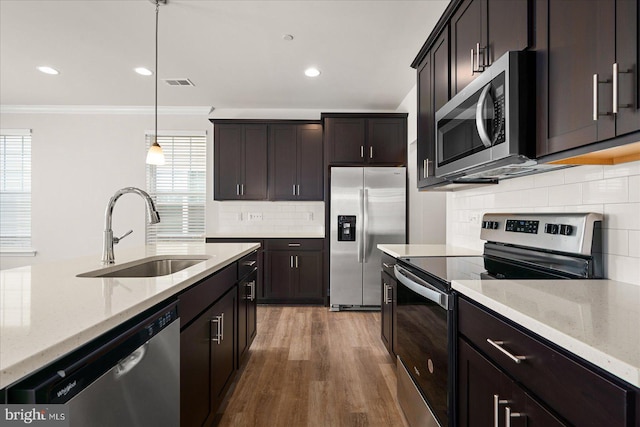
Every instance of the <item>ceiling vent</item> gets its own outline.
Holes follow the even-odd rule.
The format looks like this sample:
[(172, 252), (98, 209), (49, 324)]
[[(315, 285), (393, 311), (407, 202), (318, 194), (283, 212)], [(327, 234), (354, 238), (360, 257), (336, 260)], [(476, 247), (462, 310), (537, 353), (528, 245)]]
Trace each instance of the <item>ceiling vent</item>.
[(163, 79), (163, 80), (167, 85), (172, 86), (196, 86), (188, 79)]

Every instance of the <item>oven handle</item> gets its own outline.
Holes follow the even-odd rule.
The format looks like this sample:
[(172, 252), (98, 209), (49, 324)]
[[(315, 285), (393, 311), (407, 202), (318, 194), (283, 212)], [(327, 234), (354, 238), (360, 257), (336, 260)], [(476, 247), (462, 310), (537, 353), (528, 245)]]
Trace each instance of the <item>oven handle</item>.
[(438, 289), (427, 282), (421, 279), (402, 267), (395, 265), (394, 270), (395, 277), (405, 286), (414, 292), (435, 303), (446, 310), (452, 309), (453, 305), (451, 299), (451, 295)]

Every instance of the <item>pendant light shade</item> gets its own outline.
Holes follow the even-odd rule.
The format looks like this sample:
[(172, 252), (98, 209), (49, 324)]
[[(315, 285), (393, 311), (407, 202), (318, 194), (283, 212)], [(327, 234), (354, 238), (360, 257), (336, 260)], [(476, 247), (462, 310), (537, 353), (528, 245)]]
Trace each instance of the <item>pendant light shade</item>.
[(156, 6), (155, 33), (155, 106), (154, 110), (155, 122), (154, 142), (149, 149), (146, 159), (146, 164), (157, 165), (163, 165), (165, 162), (165, 157), (161, 147), (157, 142), (158, 128), (157, 124), (158, 108), (158, 24), (159, 8), (160, 4), (166, 4), (168, 0), (153, 0), (153, 2)]
[(149, 149), (147, 155), (146, 159), (146, 163), (152, 165), (161, 165), (165, 164), (165, 157), (162, 149), (160, 145), (155, 140)]

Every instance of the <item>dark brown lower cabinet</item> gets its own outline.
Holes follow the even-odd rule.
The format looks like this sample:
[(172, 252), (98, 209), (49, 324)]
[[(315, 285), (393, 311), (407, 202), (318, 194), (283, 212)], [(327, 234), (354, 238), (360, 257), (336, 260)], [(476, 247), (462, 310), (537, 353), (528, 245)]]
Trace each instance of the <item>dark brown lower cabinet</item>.
[(579, 358), (538, 337), (533, 333), (476, 303), (458, 297), (458, 412), (459, 426), (557, 426), (561, 425), (626, 427), (633, 425), (634, 409), (629, 403), (635, 398), (633, 388), (617, 378), (595, 369)]
[(239, 367), (248, 354), (248, 350), (255, 337), (257, 330), (257, 318), (256, 314), (257, 306), (256, 296), (257, 276), (257, 269), (239, 281), (238, 286), (238, 365)]
[(188, 326), (181, 331), (181, 426), (194, 426), (211, 425), (216, 418), (216, 414), (235, 375), (236, 367), (235, 341), (237, 304), (237, 290), (235, 284), (219, 300), (200, 315)]
[(539, 427), (567, 426), (532, 398), (518, 385), (468, 344), (465, 340), (458, 339), (458, 420), (461, 427), (517, 426)]
[(295, 241), (284, 239), (270, 239), (265, 242), (265, 276), (262, 302), (275, 303), (323, 303), (323, 239), (300, 239)]
[(382, 298), (381, 305), (381, 338), (390, 355), (395, 359), (394, 336), (394, 317), (396, 296), (397, 282), (388, 274), (383, 271), (381, 275)]

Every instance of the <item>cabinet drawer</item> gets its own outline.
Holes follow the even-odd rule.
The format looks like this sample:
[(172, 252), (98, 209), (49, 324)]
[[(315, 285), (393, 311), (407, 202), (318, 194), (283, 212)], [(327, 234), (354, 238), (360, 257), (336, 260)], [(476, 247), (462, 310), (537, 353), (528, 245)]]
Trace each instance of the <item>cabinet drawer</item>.
[[(506, 372), (536, 395), (550, 407), (572, 424), (584, 426), (628, 426), (627, 401), (629, 391), (543, 343), (539, 340), (465, 300), (459, 298), (459, 332), (484, 353)], [(512, 355), (525, 357), (518, 364), (486, 340), (501, 343), (502, 348)]]
[(251, 273), (258, 268), (258, 251), (254, 251), (244, 257), (238, 261), (238, 278), (240, 279)]
[(317, 238), (319, 239), (269, 239), (265, 241), (265, 250), (322, 250), (324, 243), (324, 239)]
[(392, 277), (395, 277), (394, 272), (394, 267), (396, 263), (396, 259), (393, 257), (383, 252), (382, 251), (381, 262), (381, 267), (382, 271), (383, 271)]
[(234, 286), (237, 280), (237, 267), (235, 262), (222, 270), (205, 279), (187, 290), (179, 296), (179, 303), (178, 307), (179, 311), (181, 328), (185, 326), (201, 312), (211, 305), (233, 286)]

